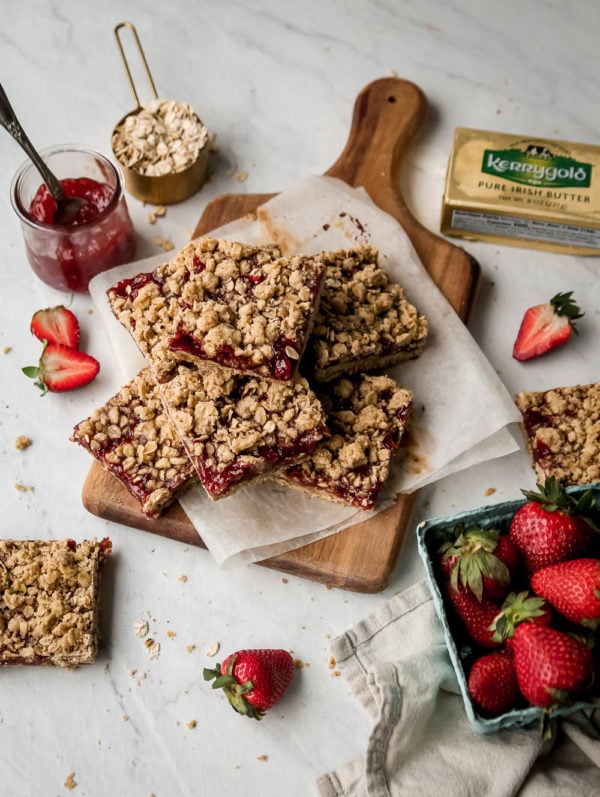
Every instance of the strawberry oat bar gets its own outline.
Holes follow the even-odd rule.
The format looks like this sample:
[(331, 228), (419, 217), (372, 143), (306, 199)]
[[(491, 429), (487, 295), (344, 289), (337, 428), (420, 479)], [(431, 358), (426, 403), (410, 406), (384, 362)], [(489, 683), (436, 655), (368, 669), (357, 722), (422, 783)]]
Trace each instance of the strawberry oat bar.
[(325, 415), (319, 402), (303, 378), (297, 376), (288, 381), (273, 380), (212, 366), (196, 369), (180, 365), (172, 380), (161, 386), (164, 403), (209, 496), (216, 499), (232, 494), (239, 486), (260, 480), (279, 464), (296, 461), (310, 453), (319, 441), (328, 435)]
[(27, 540), (0, 540), (0, 664), (41, 664), (68, 667), (93, 663), (96, 657), (98, 644), (98, 594), (100, 566), (111, 551), (110, 539), (76, 542), (70, 539), (45, 541)]
[(246, 372), (281, 380), (289, 380), (295, 374), (310, 333), (320, 297), (324, 267), (321, 257), (296, 256), (285, 259), (275, 246), (259, 248), (239, 243), (205, 238), (191, 242), (170, 261), (154, 271), (121, 282), (109, 289), (108, 298), (114, 314), (133, 336), (142, 352), (149, 358), (159, 382), (166, 381), (178, 361), (200, 364), (207, 361), (242, 373)]
[(144, 514), (150, 518), (158, 517), (195, 478), (195, 472), (182, 444), (164, 409), (158, 387), (151, 374), (149, 368), (145, 368), (104, 405), (75, 427), (71, 439), (86, 448), (104, 468), (116, 476), (138, 501)]
[(383, 375), (357, 375), (350, 378), (342, 378), (328, 385), (326, 394), (317, 393), (326, 411), (332, 436), (319, 444), (312, 455), (301, 462), (290, 467), (280, 469), (271, 477), (279, 483), (305, 491), (313, 495), (368, 510), (374, 506), (381, 488), (388, 476), (392, 459), (402, 437), (412, 402), (412, 393), (401, 387), (391, 378)]
[(326, 265), (325, 284), (309, 347), (313, 363), (314, 378), (320, 382), (329, 381), (343, 375), (381, 369), (419, 356), (426, 342), (428, 331), (427, 321), (407, 299), (401, 286), (392, 282), (378, 263), (378, 250), (372, 246), (365, 246), (352, 250), (322, 253)]
[(556, 388), (544, 391), (518, 393), (515, 400), (523, 418), (522, 426), (534, 469), (542, 481), (552, 476), (567, 485), (586, 484), (600, 480), (600, 381), (592, 384)]

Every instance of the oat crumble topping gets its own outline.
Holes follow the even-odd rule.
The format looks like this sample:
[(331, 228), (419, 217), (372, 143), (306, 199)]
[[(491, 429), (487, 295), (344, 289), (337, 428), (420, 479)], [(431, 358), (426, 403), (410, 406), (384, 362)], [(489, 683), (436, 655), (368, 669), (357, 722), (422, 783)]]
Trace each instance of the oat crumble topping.
[(182, 444), (164, 409), (158, 388), (147, 367), (89, 417), (76, 426), (71, 439), (86, 448), (104, 468), (116, 476), (139, 502), (143, 512), (148, 517), (158, 517), (195, 478), (194, 470)]
[(311, 494), (364, 509), (372, 509), (383, 484), (388, 477), (391, 461), (402, 437), (412, 402), (412, 394), (388, 376), (359, 375), (349, 378), (342, 378), (330, 384), (328, 393), (317, 393), (327, 414), (328, 424), (332, 431), (332, 436), (318, 444), (313, 454), (298, 464), (278, 469), (272, 478), (280, 483), (303, 490)]
[(109, 302), (114, 314), (133, 336), (141, 351), (149, 358), (159, 382), (166, 380), (176, 361), (199, 363), (207, 361), (241, 372), (251, 372), (277, 379), (290, 379), (296, 371), (311, 330), (320, 295), (324, 267), (321, 256), (283, 258), (275, 245), (260, 248), (233, 242), (204, 238), (189, 243), (171, 260), (154, 271), (120, 282), (108, 291)]
[(586, 484), (600, 480), (600, 381), (593, 384), (559, 387), (545, 391), (520, 392), (514, 400), (522, 414), (524, 435), (536, 474), (543, 481), (552, 476), (567, 485)]
[(34, 540), (0, 540), (0, 664), (45, 664), (68, 667), (95, 662), (98, 641), (97, 622), (99, 567), (111, 550), (110, 541), (87, 540), (78, 544), (71, 540), (38, 541)]
[(401, 286), (392, 282), (378, 263), (378, 251), (374, 246), (366, 245), (353, 250), (323, 253), (326, 269), (323, 292), (310, 343), (310, 349), (314, 362), (314, 377), (319, 382), (329, 381), (341, 375), (384, 368), (396, 363), (419, 356), (426, 342), (428, 331), (427, 321), (407, 299)]
[(161, 386), (164, 403), (203, 484), (210, 497), (216, 499), (229, 495), (241, 485), (261, 479), (279, 463), (296, 461), (313, 450), (316, 444), (328, 434), (323, 409), (305, 379), (297, 377), (287, 382), (234, 373), (227, 369), (210, 367), (200, 370), (179, 366), (173, 380)]
[(20, 435), (16, 438), (15, 445), (16, 449), (23, 450), (29, 447), (32, 443), (31, 439), (24, 435)]

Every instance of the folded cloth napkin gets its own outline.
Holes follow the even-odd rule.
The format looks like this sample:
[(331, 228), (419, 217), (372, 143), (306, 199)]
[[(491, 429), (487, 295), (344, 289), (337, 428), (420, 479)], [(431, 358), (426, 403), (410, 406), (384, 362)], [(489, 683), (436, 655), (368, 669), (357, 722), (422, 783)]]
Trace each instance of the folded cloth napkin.
[(553, 742), (541, 741), (539, 726), (484, 735), (476, 733), (468, 722), (455, 674), (445, 647), (442, 627), (436, 614), (427, 581), (421, 581), (388, 601), (385, 605), (332, 642), (332, 654), (339, 669), (374, 722), (364, 759), (347, 764), (319, 778), (317, 785), (321, 797), (440, 797), (507, 797), (511, 795), (530, 797), (600, 795), (600, 738), (593, 723), (593, 716), (579, 712), (563, 720)]

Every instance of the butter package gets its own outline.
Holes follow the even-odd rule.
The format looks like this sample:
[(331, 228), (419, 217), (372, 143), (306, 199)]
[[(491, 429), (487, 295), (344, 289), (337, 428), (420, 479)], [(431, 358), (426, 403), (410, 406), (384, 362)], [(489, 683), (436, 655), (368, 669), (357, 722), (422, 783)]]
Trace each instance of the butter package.
[(448, 168), (441, 218), (441, 231), (444, 235), (579, 255), (600, 255), (600, 147), (582, 144), (457, 127)]

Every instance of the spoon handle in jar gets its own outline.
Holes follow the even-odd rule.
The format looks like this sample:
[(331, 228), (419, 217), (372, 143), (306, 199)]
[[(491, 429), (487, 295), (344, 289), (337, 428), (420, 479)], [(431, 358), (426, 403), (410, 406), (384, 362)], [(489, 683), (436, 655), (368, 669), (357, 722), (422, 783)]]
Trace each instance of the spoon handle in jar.
[(53, 197), (57, 202), (63, 199), (65, 195), (62, 186), (56, 177), (49, 169), (30, 141), (22, 127), (15, 113), (1, 84), (0, 85), (0, 123), (19, 144), (30, 158), (38, 170)]

